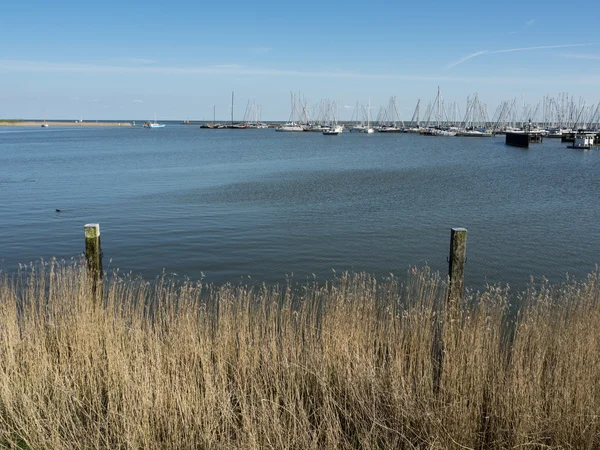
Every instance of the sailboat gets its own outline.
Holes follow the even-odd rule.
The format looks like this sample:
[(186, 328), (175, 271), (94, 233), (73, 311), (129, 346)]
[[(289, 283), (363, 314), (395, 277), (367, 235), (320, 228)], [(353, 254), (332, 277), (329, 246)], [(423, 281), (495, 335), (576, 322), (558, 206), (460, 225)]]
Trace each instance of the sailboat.
[[(384, 120), (384, 123), (375, 130), (379, 132), (390, 133), (399, 133), (404, 131), (404, 125), (403, 121), (399, 117), (397, 107), (396, 96), (391, 96), (387, 110), (388, 111), (384, 111), (384, 118), (387, 119), (387, 124)], [(399, 121), (402, 125), (402, 127), (397, 126)]]
[(200, 128), (207, 129), (224, 129), (227, 127), (226, 126), (220, 123), (216, 123), (216, 105), (213, 105), (213, 119), (212, 123), (205, 122), (204, 124), (200, 126)]
[(49, 125), (46, 121), (45, 110), (44, 111), (44, 121), (41, 125), (41, 127), (45, 128), (50, 126)]
[(366, 117), (367, 115), (367, 122), (366, 126), (359, 129), (357, 131), (364, 133), (370, 134), (374, 133), (374, 129), (370, 126), (370, 108), (371, 110), (370, 102), (370, 98), (369, 100)]
[(232, 94), (231, 115), (231, 124), (226, 126), (227, 129), (244, 129), (248, 128), (246, 124), (238, 123), (234, 123), (234, 93), (232, 90)]
[(303, 132), (304, 128), (295, 122), (295, 114), (296, 108), (294, 98), (294, 96), (291, 92), (291, 113), (289, 122), (280, 126), (274, 130), (276, 131), (281, 132)]
[(333, 102), (333, 104), (329, 106), (331, 111), (332, 116), (332, 120), (330, 122), (330, 128), (323, 131), (324, 136), (325, 135), (337, 135), (343, 132), (343, 126), (338, 124), (337, 120), (337, 116), (336, 112), (337, 108), (337, 104)]
[(153, 123), (149, 122), (147, 122), (144, 124), (144, 128), (152, 128), (150, 129), (157, 128), (164, 128), (165, 126), (166, 125), (157, 123), (156, 118), (156, 113), (154, 116), (154, 121)]

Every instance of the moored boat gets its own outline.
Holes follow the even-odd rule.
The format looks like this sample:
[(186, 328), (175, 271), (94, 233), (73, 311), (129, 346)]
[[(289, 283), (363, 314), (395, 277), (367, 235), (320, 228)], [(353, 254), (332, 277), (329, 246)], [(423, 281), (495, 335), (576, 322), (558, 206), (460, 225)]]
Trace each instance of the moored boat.
[(303, 132), (305, 128), (293, 122), (289, 122), (289, 123), (284, 124), (277, 128), (276, 127), (276, 131), (281, 132)]
[(143, 126), (145, 128), (153, 129), (160, 128), (164, 128), (165, 126), (166, 125), (157, 123), (156, 116), (156, 114), (155, 113), (154, 122), (146, 121)]
[(326, 135), (337, 135), (343, 132), (343, 126), (341, 125), (335, 125), (333, 128), (323, 131), (323, 134)]

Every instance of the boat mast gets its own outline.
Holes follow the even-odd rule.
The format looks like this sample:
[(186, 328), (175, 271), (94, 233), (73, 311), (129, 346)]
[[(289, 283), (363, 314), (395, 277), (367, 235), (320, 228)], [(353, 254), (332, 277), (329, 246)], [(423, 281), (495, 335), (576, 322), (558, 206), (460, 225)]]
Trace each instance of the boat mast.
[(438, 85), (437, 104), (437, 127), (440, 128), (441, 120), (441, 113), (440, 108), (441, 104), (440, 89)]
[(233, 125), (234, 109), (234, 91), (232, 91), (232, 97), (231, 114), (231, 125)]
[(213, 105), (213, 125), (216, 121), (216, 105)]

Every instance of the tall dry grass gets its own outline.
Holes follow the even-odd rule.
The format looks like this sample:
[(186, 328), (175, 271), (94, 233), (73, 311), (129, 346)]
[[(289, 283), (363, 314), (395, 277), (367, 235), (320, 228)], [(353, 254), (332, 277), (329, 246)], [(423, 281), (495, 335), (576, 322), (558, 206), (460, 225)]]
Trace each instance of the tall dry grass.
[(290, 287), (266, 286), (212, 286), (194, 282), (175, 283), (163, 277), (152, 283), (116, 273), (106, 279), (103, 300), (94, 300), (83, 264), (50, 262), (32, 266), (15, 276), (0, 275), (0, 446), (7, 448), (53, 449), (94, 448), (315, 448), (599, 448), (600, 438), (600, 273), (592, 273), (585, 281), (532, 287), (517, 300), (522, 306), (516, 314), (506, 288), (491, 287), (446, 310), (446, 283), (426, 269), (411, 271), (403, 284), (396, 278), (379, 280), (364, 274), (338, 276), (329, 283)]

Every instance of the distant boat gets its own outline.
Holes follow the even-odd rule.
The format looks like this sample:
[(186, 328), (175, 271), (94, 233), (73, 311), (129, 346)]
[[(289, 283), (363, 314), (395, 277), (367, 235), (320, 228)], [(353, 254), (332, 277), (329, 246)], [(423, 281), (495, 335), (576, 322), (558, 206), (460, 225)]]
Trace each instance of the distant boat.
[(291, 122), (280, 126), (281, 127), (275, 129), (275, 131), (282, 132), (301, 132), (305, 131), (303, 127), (292, 122)]
[(164, 128), (165, 126), (166, 125), (157, 123), (156, 118), (156, 113), (155, 115), (154, 122), (150, 122), (148, 121), (144, 123), (144, 128)]
[(331, 115), (329, 125), (330, 125), (327, 129), (323, 130), (323, 135), (337, 135), (343, 132), (344, 127), (337, 122), (338, 111), (337, 110), (337, 105), (335, 102), (329, 105)]
[(246, 129), (249, 127), (245, 124), (241, 123), (234, 123), (234, 93), (232, 90), (231, 116), (231, 122), (230, 124), (225, 126), (225, 128), (230, 129)]
[(166, 125), (162, 124), (146, 122), (144, 125), (144, 128), (164, 128), (165, 126)]
[(296, 109), (295, 102), (293, 94), (291, 94), (291, 111), (290, 120), (286, 123), (275, 129), (275, 131), (282, 132), (301, 132), (305, 131), (304, 127), (295, 122), (295, 115)]
[(335, 125), (333, 128), (323, 131), (323, 134), (326, 135), (337, 135), (343, 132), (343, 126), (341, 125)]
[(207, 122), (201, 125), (200, 124), (200, 128), (207, 129), (225, 129), (226, 127), (225, 125), (218, 123), (216, 123), (216, 105), (213, 105), (213, 121), (214, 122), (210, 123)]
[(44, 112), (44, 122), (40, 126), (44, 128), (49, 127), (49, 125), (46, 121), (45, 110)]
[(364, 126), (354, 127), (355, 131), (357, 131), (363, 133), (370, 134), (374, 133), (374, 129), (370, 126), (370, 108), (371, 110), (370, 102), (370, 98), (369, 100), (366, 116), (367, 120), (367, 122), (366, 126)]

